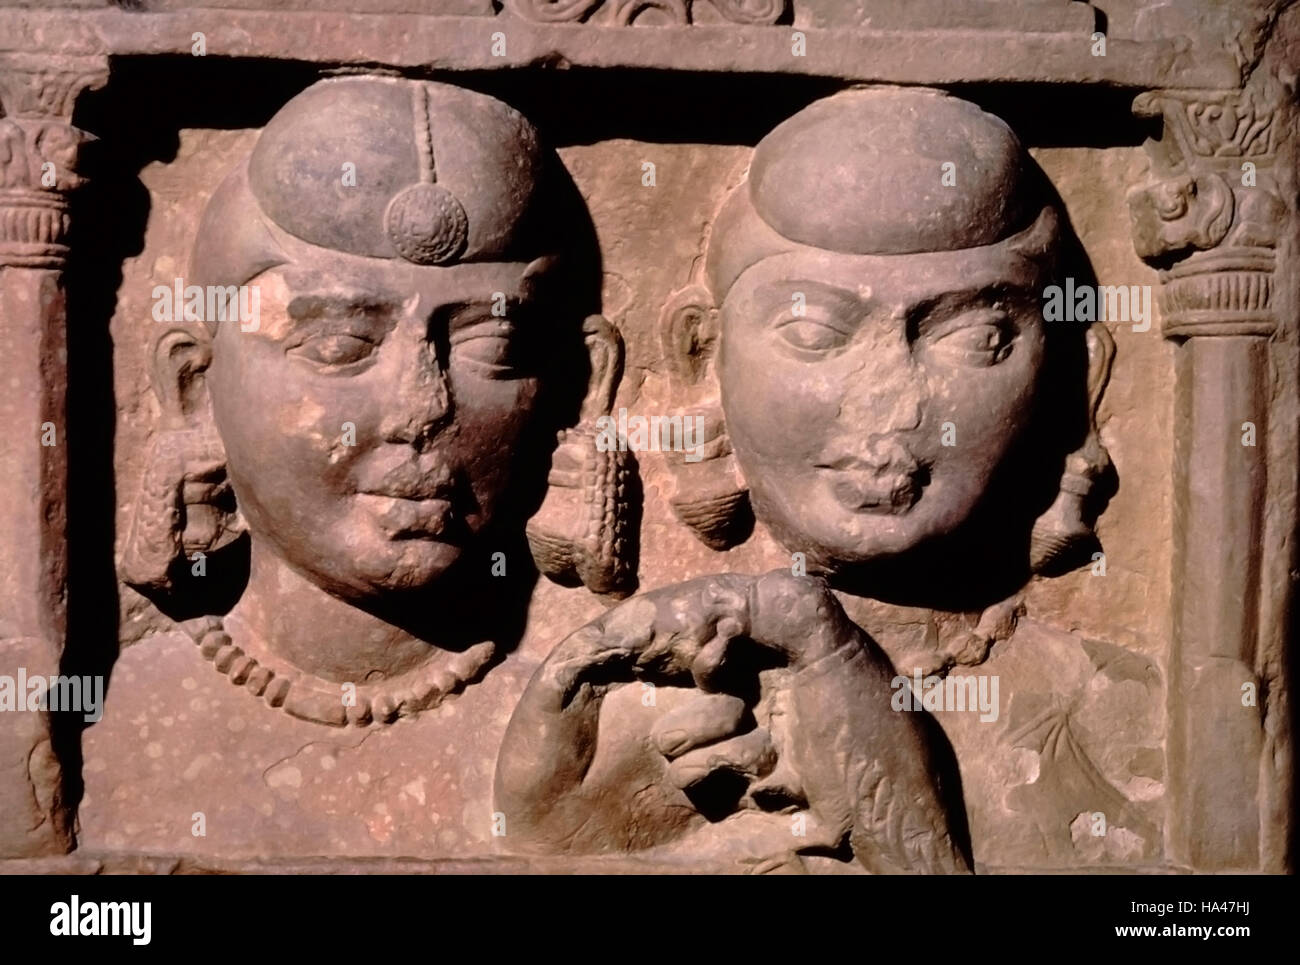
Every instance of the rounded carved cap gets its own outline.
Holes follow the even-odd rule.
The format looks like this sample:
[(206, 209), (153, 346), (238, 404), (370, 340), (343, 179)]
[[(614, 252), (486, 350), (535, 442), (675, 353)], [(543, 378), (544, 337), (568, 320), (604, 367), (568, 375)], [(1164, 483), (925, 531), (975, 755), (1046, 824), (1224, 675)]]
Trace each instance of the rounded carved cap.
[(287, 233), (311, 244), (356, 255), (402, 259), (423, 265), (505, 258), (515, 253), (544, 163), (535, 128), (514, 109), (490, 96), (443, 84), (382, 77), (347, 77), (321, 81), (292, 99), (266, 124), (248, 163), (248, 185), (264, 214)]
[[(816, 102), (776, 127), (757, 146), (748, 177), (750, 201), (760, 218), (780, 235), (803, 244), (847, 254), (902, 254), (963, 249), (996, 243), (1024, 228), (1042, 204), (1027, 205), (1025, 151), (1006, 123), (970, 103), (938, 91), (914, 88), (870, 87), (849, 90)], [(955, 185), (943, 184), (944, 165), (949, 161)]]

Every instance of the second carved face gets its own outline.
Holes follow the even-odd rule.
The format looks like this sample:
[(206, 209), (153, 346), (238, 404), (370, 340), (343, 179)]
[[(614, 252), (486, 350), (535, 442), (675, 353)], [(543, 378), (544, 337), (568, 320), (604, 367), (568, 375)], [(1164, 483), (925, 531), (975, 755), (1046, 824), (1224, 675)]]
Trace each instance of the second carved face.
[[(1043, 293), (1063, 269), (1062, 217), (1045, 197), (1035, 169), (1009, 128), (975, 106), (937, 92), (875, 88), (849, 91), (813, 105), (779, 126), (759, 144), (747, 179), (724, 204), (709, 240), (702, 283), (679, 295), (666, 313), (670, 330), (685, 317), (701, 331), (667, 338), (669, 351), (705, 347), (725, 426), (727, 451), (756, 515), (786, 548), (806, 554), (809, 563), (829, 573), (938, 546), (976, 517), (997, 481), (1025, 447), (1048, 395), (1061, 396), (1063, 385), (1050, 385), (1069, 341), (1082, 345), (1082, 330), (1050, 333), (1042, 315)], [(1080, 388), (1086, 380), (1087, 353), (1074, 353), (1070, 379)], [(1062, 422), (1056, 466), (1077, 441)], [(721, 523), (679, 503), (683, 520)], [(700, 365), (675, 368), (689, 377)], [(679, 481), (693, 470), (679, 466)]]
[(1044, 361), (1044, 331), (1037, 301), (1041, 280), (1036, 266), (1012, 252), (959, 252), (904, 256), (853, 255), (800, 251), (771, 257), (749, 269), (729, 291), (721, 307), (722, 346), (717, 368), (728, 428), (757, 513), (788, 547), (805, 549), (814, 559), (853, 563), (902, 552), (954, 530), (974, 512), (989, 479), (1028, 425)]

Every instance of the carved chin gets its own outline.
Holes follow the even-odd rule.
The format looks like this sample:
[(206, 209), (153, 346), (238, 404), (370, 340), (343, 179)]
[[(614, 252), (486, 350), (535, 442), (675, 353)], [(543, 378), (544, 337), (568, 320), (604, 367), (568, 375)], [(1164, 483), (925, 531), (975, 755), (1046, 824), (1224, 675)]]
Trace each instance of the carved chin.
[(436, 582), (461, 557), (463, 549), (459, 546), (428, 538), (396, 540), (388, 543), (383, 549), (370, 553), (364, 561), (359, 561), (364, 570), (361, 574), (364, 583), (381, 592), (400, 592), (426, 588)]
[(447, 510), (443, 500), (407, 500), (366, 496), (353, 499), (346, 514), (325, 522), (309, 533), (253, 527), (254, 540), (275, 546), (274, 552), (325, 590), (341, 598), (355, 601), (389, 593), (426, 588), (438, 581), (458, 561), (473, 538), (476, 520), (466, 521), (461, 515)]
[(808, 562), (827, 570), (871, 562), (885, 557), (903, 555), (955, 527), (948, 512), (940, 513), (937, 499), (924, 489), (901, 491), (885, 500), (848, 500), (853, 506), (846, 506), (845, 493), (824, 485), (816, 497), (791, 511), (764, 505), (762, 498), (754, 493), (756, 513), (786, 549), (808, 553)]

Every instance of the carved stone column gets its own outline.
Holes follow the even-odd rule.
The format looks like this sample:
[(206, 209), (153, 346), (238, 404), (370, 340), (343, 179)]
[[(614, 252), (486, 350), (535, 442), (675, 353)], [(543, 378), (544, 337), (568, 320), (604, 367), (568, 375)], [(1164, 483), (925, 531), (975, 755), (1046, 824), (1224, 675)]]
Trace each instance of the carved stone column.
[(1136, 114), (1163, 119), (1163, 137), (1147, 143), (1154, 181), (1129, 195), (1137, 254), (1160, 270), (1163, 335), (1176, 342), (1174, 493), (1173, 643), (1169, 673), (1170, 852), (1174, 859), (1201, 870), (1261, 868), (1261, 851), (1281, 857), (1286, 845), (1265, 840), (1279, 835), (1269, 813), (1271, 796), (1284, 792), (1286, 744), (1283, 660), (1289, 548), (1294, 527), (1295, 411), (1288, 282), (1278, 266), (1289, 254), (1285, 225), (1290, 224), (1282, 164), (1285, 92), (1262, 72), (1241, 91), (1156, 91), (1137, 97)]
[[(63, 271), (68, 254), (69, 193), (83, 181), (75, 171), (78, 151), (86, 136), (69, 124), (77, 93), (107, 78), (102, 59), (0, 57), (0, 358), (5, 359), (5, 378), (0, 381), (0, 425), (7, 436), (0, 482), (0, 673), (18, 685), (25, 678), (58, 673), (66, 637), (67, 587), (67, 318)], [(51, 744), (48, 713), (26, 711), (28, 693), (21, 687), (16, 710), (0, 714), (0, 857), (65, 853), (74, 846), (70, 816), (63, 805), (61, 771)]]

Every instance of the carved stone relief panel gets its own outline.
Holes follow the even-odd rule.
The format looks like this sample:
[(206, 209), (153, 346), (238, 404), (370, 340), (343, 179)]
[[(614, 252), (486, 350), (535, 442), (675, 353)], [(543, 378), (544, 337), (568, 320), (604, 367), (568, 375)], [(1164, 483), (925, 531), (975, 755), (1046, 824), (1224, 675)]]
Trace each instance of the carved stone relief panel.
[[(445, 869), (864, 873), (1287, 870), (1291, 750), (1285, 674), (1295, 510), (1294, 193), (1290, 172), (1293, 14), (1242, 14), (1227, 44), (1216, 12), (1188, 21), (1137, 1), (1110, 11), (1052, 0), (952, 3), (690, 0), (468, 3), (156, 3), (0, 14), (24, 49), (0, 54), (0, 337), (12, 349), (0, 404), (36, 441), (15, 456), (0, 553), (6, 576), (0, 702), (0, 860), (69, 854), (111, 869), (160, 856), (215, 870), (404, 857)], [(873, 71), (848, 62), (887, 34), (905, 46), (965, 42), (984, 52), (978, 68), (919, 53)], [(69, 705), (17, 712), (19, 673), (48, 679)], [(311, 52), (265, 45), (268, 26), (317, 28)], [(693, 62), (718, 37), (718, 67)]]

